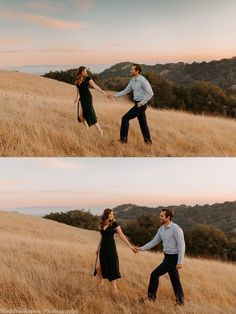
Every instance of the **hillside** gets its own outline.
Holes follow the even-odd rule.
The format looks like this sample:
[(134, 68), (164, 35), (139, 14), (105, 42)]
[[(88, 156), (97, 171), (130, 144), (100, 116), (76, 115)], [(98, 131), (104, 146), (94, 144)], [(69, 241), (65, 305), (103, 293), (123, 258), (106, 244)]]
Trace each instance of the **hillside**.
[(122, 279), (118, 282), (119, 292), (116, 296), (110, 295), (108, 282), (101, 291), (97, 287), (97, 279), (92, 276), (95, 259), (95, 250), (100, 236), (98, 232), (83, 230), (41, 218), (14, 213), (0, 212), (0, 249), (2, 253), (0, 261), (1, 277), (0, 281), (1, 287), (0, 305), (2, 310), (36, 310), (42, 313), (59, 310), (72, 310), (76, 313), (101, 313), (108, 314), (128, 313), (132, 314), (141, 313), (201, 313), (208, 314), (225, 313), (229, 314), (234, 312), (236, 305), (235, 295), (236, 279), (236, 269), (235, 265), (213, 261), (186, 258), (184, 268), (181, 272), (182, 281), (184, 286), (186, 297), (186, 305), (179, 309), (174, 307), (174, 299), (169, 280), (166, 275), (161, 278), (158, 300), (155, 304), (140, 305), (137, 300), (145, 295), (150, 272), (162, 259), (162, 254), (145, 252), (135, 256), (130, 250), (117, 240), (117, 247), (120, 260)]
[[(201, 205), (189, 206), (185, 205), (173, 206), (167, 206), (174, 211), (175, 215), (175, 222), (180, 225), (184, 228), (190, 228), (196, 224), (206, 224), (211, 225), (222, 230), (226, 233), (236, 231), (236, 201), (232, 202), (218, 203), (210, 205)], [(152, 207), (140, 206), (132, 204), (124, 204), (118, 206), (113, 209), (117, 219), (124, 220), (128, 220), (136, 218), (141, 215), (148, 215), (152, 214), (159, 217), (160, 211), (166, 206)]]
[[(231, 88), (236, 86), (236, 57), (229, 59), (223, 59), (218, 61), (202, 62), (194, 62), (190, 64), (181, 62), (177, 63), (160, 64), (152, 65), (143, 65), (144, 72), (151, 72), (149, 71), (157, 72), (161, 77), (185, 86), (189, 86), (195, 81), (205, 81), (210, 82), (219, 86), (224, 89)], [(117, 77), (129, 77), (129, 73), (130, 67), (132, 63), (128, 62), (123, 62), (115, 65), (104, 71), (98, 75), (102, 80), (111, 79)]]
[(92, 128), (87, 132), (77, 122), (77, 108), (74, 101), (76, 91), (74, 86), (46, 78), (21, 73), (0, 71), (0, 156), (122, 156), (236, 156), (236, 121), (231, 119), (194, 115), (172, 110), (157, 110), (149, 108), (147, 114), (154, 144), (150, 146), (144, 145), (137, 120), (131, 122), (128, 145), (122, 145), (118, 142), (121, 117), (129, 110), (132, 105), (128, 98), (119, 98), (113, 102), (96, 91), (92, 91), (95, 107), (100, 125), (104, 128), (105, 134), (103, 138), (98, 135), (96, 129)]

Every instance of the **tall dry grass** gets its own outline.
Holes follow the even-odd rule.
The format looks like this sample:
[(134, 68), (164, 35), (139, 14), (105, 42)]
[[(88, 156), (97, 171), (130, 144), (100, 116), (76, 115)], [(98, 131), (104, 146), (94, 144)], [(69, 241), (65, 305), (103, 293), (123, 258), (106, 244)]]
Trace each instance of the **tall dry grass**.
[(113, 102), (96, 91), (92, 91), (95, 107), (99, 122), (106, 133), (102, 139), (93, 126), (87, 133), (82, 125), (77, 123), (77, 110), (74, 101), (76, 91), (74, 86), (52, 80), (27, 74), (0, 71), (0, 156), (138, 156), (236, 156), (236, 120), (215, 117), (198, 116), (177, 111), (148, 109), (147, 114), (153, 141), (153, 146), (146, 146), (143, 142), (137, 119), (130, 121), (129, 145), (123, 145), (118, 142), (120, 124), (122, 115), (128, 111), (132, 104), (127, 98), (119, 98)]
[(138, 302), (139, 297), (145, 296), (150, 273), (162, 260), (162, 254), (146, 252), (136, 255), (116, 238), (122, 277), (118, 282), (119, 293), (115, 296), (110, 293), (108, 281), (103, 288), (98, 288), (98, 279), (92, 276), (95, 257), (95, 250), (100, 236), (98, 232), (83, 230), (40, 218), (14, 213), (0, 212), (0, 250), (1, 254), (0, 263), (0, 310), (36, 310), (42, 313), (51, 312), (58, 310), (70, 311), (74, 313), (98, 313), (109, 314), (128, 313), (132, 314), (141, 313), (196, 313), (213, 314), (222, 313), (226, 314), (235, 313), (236, 303), (236, 265), (214, 261), (186, 258), (181, 275), (186, 297), (186, 306), (174, 308), (174, 297), (168, 276), (161, 277), (157, 303), (143, 305)]

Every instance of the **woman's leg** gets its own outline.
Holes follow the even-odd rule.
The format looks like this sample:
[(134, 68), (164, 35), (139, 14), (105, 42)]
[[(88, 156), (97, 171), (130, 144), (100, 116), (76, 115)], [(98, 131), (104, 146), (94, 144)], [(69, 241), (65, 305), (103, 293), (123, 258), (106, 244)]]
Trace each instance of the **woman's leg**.
[(117, 284), (116, 285), (116, 280), (112, 280), (111, 282), (112, 286), (112, 291), (118, 291)]
[(104, 282), (102, 276), (101, 266), (100, 261), (100, 257), (98, 253), (97, 263), (96, 264), (96, 269), (98, 276), (100, 280), (100, 286), (103, 286)]
[(104, 133), (104, 132), (101, 128), (99, 124), (97, 123), (99, 122), (95, 123), (95, 125), (99, 132), (102, 137)]
[(87, 131), (89, 128), (89, 127), (83, 115), (83, 110), (81, 105), (79, 108), (79, 118), (81, 122), (82, 122), (86, 129)]

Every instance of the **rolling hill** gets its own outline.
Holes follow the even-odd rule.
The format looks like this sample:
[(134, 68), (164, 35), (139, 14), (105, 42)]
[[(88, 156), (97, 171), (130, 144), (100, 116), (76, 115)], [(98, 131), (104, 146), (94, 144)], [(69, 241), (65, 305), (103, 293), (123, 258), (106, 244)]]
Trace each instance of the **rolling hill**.
[[(210, 82), (219, 86), (224, 89), (236, 87), (236, 57), (228, 59), (223, 59), (218, 61), (202, 62), (194, 62), (190, 64), (181, 62), (177, 63), (160, 64), (150, 65), (142, 65), (144, 72), (148, 72), (152, 71), (157, 73), (163, 78), (184, 86), (189, 86), (195, 81), (205, 81)], [(132, 64), (131, 62), (122, 62), (117, 64), (116, 64), (100, 73), (99, 76), (101, 80), (111, 79), (117, 77), (129, 77), (129, 71)]]
[(105, 131), (105, 136), (101, 138), (94, 127), (87, 132), (82, 125), (77, 123), (77, 109), (74, 103), (76, 91), (74, 86), (42, 77), (14, 72), (0, 71), (0, 156), (86, 156), (97, 157), (114, 156), (118, 157), (125, 156), (236, 156), (236, 121), (232, 119), (206, 116), (200, 116), (173, 110), (158, 110), (149, 108), (147, 114), (153, 141), (153, 146), (146, 146), (143, 142), (137, 119), (131, 121), (128, 145), (123, 145), (118, 142), (121, 117), (131, 108), (132, 104), (128, 98), (119, 98), (113, 102), (96, 91), (92, 92), (99, 123)]
[[(207, 204), (203, 205), (188, 206), (183, 204), (178, 206), (167, 206), (174, 211), (175, 215), (174, 219), (176, 223), (180, 225), (185, 229), (190, 228), (196, 224), (204, 224), (211, 225), (215, 227), (220, 229), (226, 233), (232, 232), (236, 232), (236, 201), (232, 202), (217, 203), (210, 205)], [(131, 204), (123, 204), (113, 208), (113, 210), (117, 219), (129, 221), (142, 215), (155, 215), (159, 218), (160, 211), (166, 206), (152, 207), (142, 206)]]
[(141, 313), (179, 313), (230, 314), (235, 312), (236, 302), (235, 296), (236, 290), (236, 266), (228, 263), (223, 263), (216, 261), (186, 258), (184, 268), (180, 271), (186, 296), (186, 306), (179, 308), (174, 307), (174, 299), (169, 279), (166, 275), (161, 278), (158, 301), (154, 304), (139, 305), (138, 298), (145, 296), (150, 273), (163, 258), (162, 254), (146, 252), (135, 255), (117, 239), (117, 246), (120, 262), (122, 278), (118, 283), (119, 291), (117, 295), (110, 295), (108, 281), (102, 289), (98, 289), (98, 281), (92, 275), (95, 259), (95, 250), (100, 236), (98, 232), (85, 230), (69, 226), (45, 219), (16, 213), (0, 212), (0, 249), (2, 254), (0, 261), (1, 276), (0, 281), (1, 289), (0, 306), (3, 311), (38, 311), (42, 312), (69, 311), (73, 313), (99, 313), (108, 314), (128, 313), (132, 314)]

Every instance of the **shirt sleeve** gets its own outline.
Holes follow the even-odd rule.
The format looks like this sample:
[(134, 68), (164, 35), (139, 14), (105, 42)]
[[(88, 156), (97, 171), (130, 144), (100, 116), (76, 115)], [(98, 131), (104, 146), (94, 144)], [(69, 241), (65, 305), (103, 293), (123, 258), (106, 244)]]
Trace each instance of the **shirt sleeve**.
[(159, 229), (158, 231), (154, 238), (152, 239), (154, 240), (152, 240), (143, 246), (139, 248), (142, 250), (140, 251), (149, 250), (160, 243), (161, 242), (161, 238), (160, 236)]
[(126, 88), (123, 90), (115, 94), (114, 93), (114, 97), (119, 97), (129, 94), (131, 91), (132, 93), (131, 79), (130, 81)]
[(175, 238), (176, 238), (178, 253), (178, 264), (183, 264), (184, 257), (185, 251), (185, 243), (183, 231), (181, 228), (176, 228), (174, 232)]
[(144, 105), (152, 98), (154, 94), (151, 86), (147, 79), (143, 78), (142, 82), (142, 86), (145, 92), (144, 99), (140, 102)]

